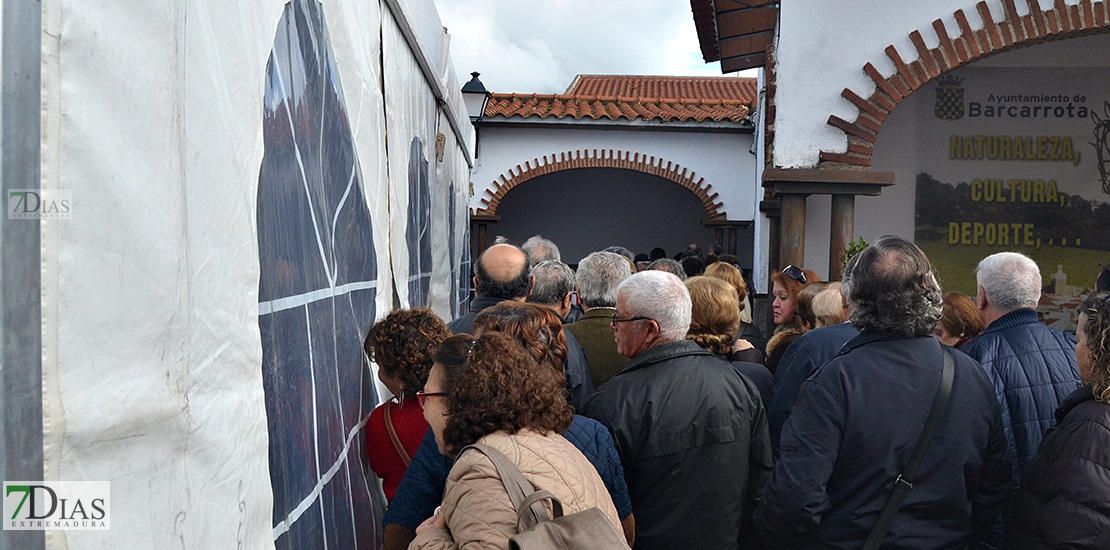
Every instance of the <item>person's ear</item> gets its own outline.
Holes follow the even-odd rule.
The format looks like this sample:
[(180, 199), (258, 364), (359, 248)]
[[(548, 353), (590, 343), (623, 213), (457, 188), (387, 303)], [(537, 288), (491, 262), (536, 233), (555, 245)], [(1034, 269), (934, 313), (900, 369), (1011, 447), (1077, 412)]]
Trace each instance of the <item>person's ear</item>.
[(977, 288), (976, 305), (979, 310), (984, 310), (988, 307), (989, 303), (986, 297), (984, 288), (980, 285), (978, 285)]
[(572, 296), (572, 292), (568, 291), (564, 297), (561, 303), (561, 310), (568, 311), (571, 306)]
[(475, 290), (476, 291), (480, 290), (478, 287), (478, 280), (476, 276), (472, 276), (472, 286)]

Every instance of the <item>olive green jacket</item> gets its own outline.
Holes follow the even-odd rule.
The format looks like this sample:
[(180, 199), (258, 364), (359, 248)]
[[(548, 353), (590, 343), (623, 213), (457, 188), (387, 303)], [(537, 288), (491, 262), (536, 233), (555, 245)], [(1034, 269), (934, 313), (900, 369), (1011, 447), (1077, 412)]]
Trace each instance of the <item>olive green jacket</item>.
[(615, 309), (606, 307), (600, 307), (587, 310), (580, 320), (564, 326), (580, 343), (585, 353), (592, 380), (595, 388), (606, 382), (623, 369), (628, 364), (629, 359), (618, 354), (610, 322)]

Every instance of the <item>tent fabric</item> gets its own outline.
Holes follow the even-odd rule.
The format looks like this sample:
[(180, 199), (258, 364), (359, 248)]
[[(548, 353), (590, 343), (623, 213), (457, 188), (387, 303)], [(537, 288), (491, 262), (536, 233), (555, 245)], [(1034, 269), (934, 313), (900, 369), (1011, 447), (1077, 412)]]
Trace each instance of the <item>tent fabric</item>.
[[(446, 109), (436, 99), (386, 4), (330, 0), (267, 0), (245, 3), (177, 0), (152, 4), (99, 0), (58, 0), (43, 3), (42, 188), (72, 191), (72, 218), (41, 220), (44, 479), (111, 481), (111, 531), (51, 531), (46, 535), (48, 548), (163, 547), (376, 547), (382, 500), (374, 479), (364, 477), (361, 428), (381, 389), (360, 344), (370, 323), (393, 307), (395, 288), (402, 306), (410, 305), (409, 205), (417, 204), (416, 252), (428, 286), (421, 301), (448, 318), (465, 294), (468, 176), (466, 156), (445, 117), (466, 118), (448, 58), (432, 0), (402, 0), (422, 58), (432, 61), (438, 89), (450, 85)], [(410, 160), (427, 168), (427, 200), (409, 199)], [(310, 75), (326, 88), (308, 93), (295, 85)], [(291, 72), (277, 79), (272, 60), (282, 56)], [(414, 140), (421, 143), (420, 155), (409, 154)]]

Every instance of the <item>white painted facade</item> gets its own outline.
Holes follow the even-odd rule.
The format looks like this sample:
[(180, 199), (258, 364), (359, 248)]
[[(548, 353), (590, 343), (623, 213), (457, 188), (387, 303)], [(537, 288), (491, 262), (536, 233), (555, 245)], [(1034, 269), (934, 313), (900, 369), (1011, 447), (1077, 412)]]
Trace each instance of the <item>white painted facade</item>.
[[(972, 30), (982, 29), (983, 25), (973, 0), (932, 0), (925, 2), (910, 0), (859, 0), (852, 2), (832, 2), (825, 0), (796, 0), (781, 3), (777, 45), (777, 75), (774, 166), (782, 168), (811, 168), (817, 166), (820, 150), (843, 153), (848, 146), (844, 133), (825, 123), (831, 114), (849, 121), (856, 119), (857, 108), (841, 96), (842, 89), (848, 88), (864, 98), (875, 91), (875, 84), (862, 69), (869, 61), (886, 78), (897, 72), (884, 50), (892, 44), (906, 63), (919, 57), (908, 35), (919, 30), (927, 48), (935, 48), (939, 42), (931, 24), (935, 20), (941, 20), (949, 37), (962, 34), (953, 13), (962, 9)], [(994, 22), (1005, 18), (1003, 0), (985, 0)], [(1026, 15), (1030, 12), (1026, 2), (1015, 1), (1018, 15)], [(1042, 9), (1050, 9), (1054, 4), (1052, 0), (1037, 0)], [(1067, 5), (1079, 5), (1079, 0), (1064, 0)]]
[(517, 167), (529, 162), (536, 168), (535, 159), (557, 159), (561, 153), (571, 153), (581, 150), (607, 150), (636, 153), (661, 160), (664, 167), (669, 161), (689, 170), (687, 175), (695, 181), (702, 177), (711, 186), (710, 195), (718, 193), (717, 201), (724, 205), (718, 209), (726, 213), (729, 220), (754, 221), (758, 200), (763, 196), (755, 171), (754, 136), (750, 129), (742, 130), (740, 125), (731, 123), (653, 123), (640, 121), (566, 122), (552, 119), (539, 123), (516, 123), (482, 124), (479, 129), (477, 157), (471, 177), (474, 188), (469, 204), (472, 211), (483, 208), (482, 199), (489, 199), (502, 175), (511, 179), (510, 169), (519, 174)]

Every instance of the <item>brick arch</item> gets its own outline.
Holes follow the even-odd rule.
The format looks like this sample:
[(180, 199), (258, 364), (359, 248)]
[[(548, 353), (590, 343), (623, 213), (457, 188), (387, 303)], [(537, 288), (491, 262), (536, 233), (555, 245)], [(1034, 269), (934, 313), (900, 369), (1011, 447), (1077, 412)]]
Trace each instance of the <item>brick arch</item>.
[(896, 68), (896, 73), (887, 79), (869, 62), (862, 68), (876, 84), (876, 91), (865, 99), (846, 87), (840, 94), (860, 110), (855, 121), (849, 122), (832, 114), (826, 123), (846, 133), (848, 140), (847, 152), (820, 151), (819, 168), (870, 167), (874, 144), (886, 118), (905, 98), (939, 77), (959, 67), (1001, 52), (1040, 43), (1110, 32), (1110, 0), (1083, 0), (1077, 5), (1066, 5), (1063, 0), (1056, 0), (1051, 9), (1041, 10), (1038, 0), (1026, 0), (1030, 13), (1019, 17), (1013, 0), (1003, 0), (1005, 18), (994, 22), (986, 2), (980, 1), (974, 6), (984, 27), (973, 32), (963, 9), (953, 12), (962, 34), (949, 38), (942, 20), (933, 20), (932, 28), (940, 42), (936, 48), (928, 49), (920, 32), (915, 30), (909, 35), (919, 58), (906, 62), (891, 44), (884, 51)]
[(709, 219), (726, 219), (726, 213), (720, 210), (722, 203), (716, 201), (718, 193), (711, 193), (712, 186), (699, 177), (691, 170), (669, 161), (637, 152), (613, 150), (579, 149), (535, 158), (502, 174), (493, 182), (494, 188), (485, 192), (490, 197), (481, 199), (483, 206), (471, 213), (482, 215), (495, 215), (501, 200), (510, 190), (534, 178), (564, 170), (583, 168), (618, 168), (654, 175), (680, 185), (694, 194), (702, 204)]

